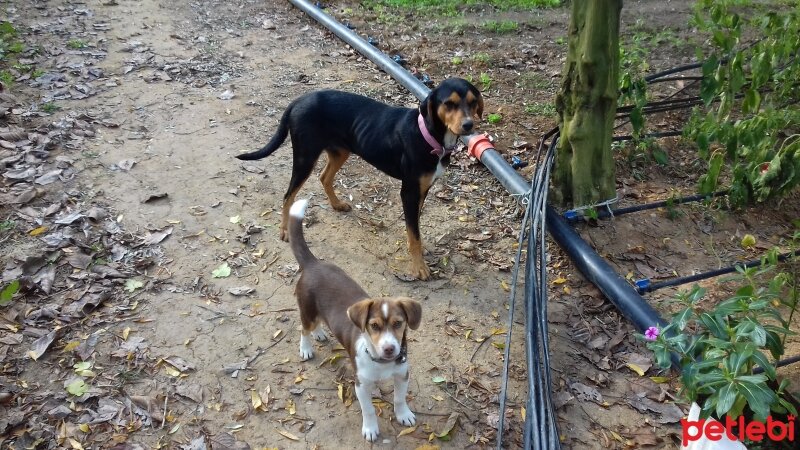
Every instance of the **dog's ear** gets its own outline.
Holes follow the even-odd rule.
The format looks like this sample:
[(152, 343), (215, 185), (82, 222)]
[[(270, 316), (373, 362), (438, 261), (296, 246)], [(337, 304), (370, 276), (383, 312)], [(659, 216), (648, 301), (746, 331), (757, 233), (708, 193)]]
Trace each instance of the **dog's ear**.
[(373, 299), (365, 299), (350, 306), (347, 310), (347, 317), (361, 330), (366, 330), (367, 322), (369, 316), (369, 312), (374, 301)]
[(406, 315), (409, 328), (416, 330), (419, 326), (421, 322), (421, 318), (422, 310), (421, 305), (418, 301), (408, 298), (399, 298), (397, 301), (400, 306), (404, 311)]
[(476, 112), (478, 119), (481, 119), (483, 114), (484, 108), (484, 102), (482, 94), (481, 95), (479, 91), (477, 94), (477, 105)]
[(433, 116), (435, 99), (434, 92), (435, 94), (435, 89), (431, 90), (427, 97), (420, 103), (420, 113), (427, 119), (433, 121), (437, 120), (434, 115)]

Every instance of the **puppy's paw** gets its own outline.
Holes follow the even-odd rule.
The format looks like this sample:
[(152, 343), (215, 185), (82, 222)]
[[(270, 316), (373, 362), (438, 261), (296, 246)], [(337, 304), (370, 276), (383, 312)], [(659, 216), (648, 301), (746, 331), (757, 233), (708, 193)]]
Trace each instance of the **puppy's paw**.
[(306, 361), (312, 359), (314, 356), (313, 350), (307, 349), (302, 349), (301, 347), (300, 352), (300, 357), (302, 361)]
[(285, 242), (288, 242), (289, 240), (288, 232), (287, 228), (281, 227), (280, 232), (280, 239)]
[(300, 357), (303, 362), (310, 359), (314, 357), (313, 345), (311, 341), (307, 336), (301, 335), (300, 344)]
[(311, 334), (314, 338), (316, 340), (320, 342), (324, 342), (328, 340), (328, 337), (322, 328), (319, 327), (312, 331)]
[(412, 426), (416, 423), (416, 419), (414, 414), (409, 408), (407, 404), (400, 405), (396, 405), (395, 414), (397, 421), (401, 424), (405, 426)]
[(362, 426), (362, 435), (367, 441), (372, 442), (376, 441), (378, 437), (379, 433), (379, 428), (377, 422), (378, 421), (374, 418), (371, 420), (364, 419)]

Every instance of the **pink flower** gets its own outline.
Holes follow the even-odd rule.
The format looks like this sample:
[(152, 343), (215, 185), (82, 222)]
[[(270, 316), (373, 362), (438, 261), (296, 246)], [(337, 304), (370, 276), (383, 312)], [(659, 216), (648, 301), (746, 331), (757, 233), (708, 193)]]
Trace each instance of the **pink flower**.
[(658, 337), (660, 333), (658, 327), (650, 327), (645, 331), (644, 336), (645, 334), (645, 339), (649, 341), (655, 341)]

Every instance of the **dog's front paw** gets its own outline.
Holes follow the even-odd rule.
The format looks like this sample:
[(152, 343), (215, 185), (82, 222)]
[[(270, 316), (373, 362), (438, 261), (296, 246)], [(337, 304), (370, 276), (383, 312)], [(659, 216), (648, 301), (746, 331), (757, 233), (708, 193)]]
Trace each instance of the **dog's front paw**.
[(367, 441), (372, 442), (376, 441), (378, 437), (379, 433), (379, 429), (377, 421), (374, 417), (370, 420), (364, 419), (362, 426), (362, 435)]
[(431, 275), (431, 271), (424, 260), (420, 262), (412, 262), (409, 272), (410, 275), (420, 280), (426, 280), (430, 279)]
[(287, 228), (281, 227), (280, 230), (280, 239), (285, 242), (288, 242), (289, 240), (288, 232)]
[(409, 409), (408, 405), (404, 404), (402, 405), (396, 405), (395, 415), (398, 422), (405, 426), (412, 426), (416, 423), (416, 419), (414, 413)]
[(342, 201), (339, 201), (331, 204), (334, 210), (341, 212), (348, 212), (352, 210), (352, 206), (351, 205), (347, 203)]

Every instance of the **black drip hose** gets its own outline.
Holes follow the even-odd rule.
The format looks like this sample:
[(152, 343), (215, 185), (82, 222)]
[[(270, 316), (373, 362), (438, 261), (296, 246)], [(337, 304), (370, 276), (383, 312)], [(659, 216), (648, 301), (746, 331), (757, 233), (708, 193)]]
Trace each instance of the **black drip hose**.
[[(763, 259), (755, 259), (746, 262), (726, 267), (692, 275), (676, 278), (661, 282), (651, 283), (646, 279), (649, 283), (643, 283), (644, 280), (638, 280), (636, 289), (640, 293), (648, 293), (663, 288), (676, 286), (719, 276), (726, 274), (735, 272), (738, 267), (750, 268), (762, 265)], [(783, 262), (792, 257), (800, 256), (800, 250), (781, 254), (776, 257), (779, 262)]]
[[(715, 198), (727, 195), (728, 190), (712, 192), (711, 194), (701, 194), (643, 204), (627, 207), (615, 209), (609, 212), (608, 209), (600, 209), (596, 210), (598, 220), (599, 219), (627, 214), (647, 210), (660, 208), (675, 205), (701, 201), (712, 198)], [(586, 216), (581, 212), (574, 210), (569, 210), (564, 213), (564, 218), (570, 223), (576, 223), (586, 219)]]

